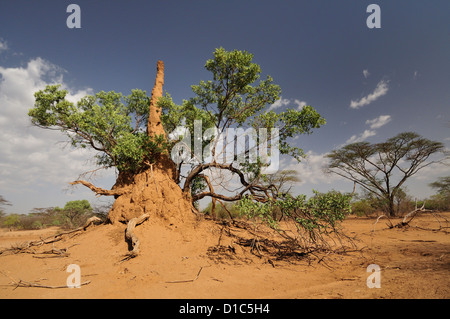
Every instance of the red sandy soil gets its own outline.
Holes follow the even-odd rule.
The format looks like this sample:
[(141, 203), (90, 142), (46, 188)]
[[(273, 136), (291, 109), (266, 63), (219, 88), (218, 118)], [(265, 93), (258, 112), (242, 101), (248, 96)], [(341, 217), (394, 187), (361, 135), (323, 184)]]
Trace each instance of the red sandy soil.
[[(357, 251), (340, 254), (330, 254), (321, 259), (307, 258), (297, 261), (276, 261), (269, 263), (267, 258), (258, 258), (240, 246), (235, 244), (235, 254), (211, 256), (207, 249), (218, 244), (220, 238), (222, 246), (233, 245), (232, 239), (220, 236), (221, 226), (209, 220), (194, 221), (188, 224), (176, 225), (150, 219), (135, 228), (135, 232), (141, 242), (141, 254), (135, 258), (124, 262), (120, 262), (129, 249), (124, 239), (126, 224), (92, 226), (85, 231), (75, 234), (65, 235), (64, 239), (53, 244), (55, 249), (68, 248), (69, 256), (54, 258), (34, 258), (42, 255), (25, 253), (0, 255), (0, 298), (199, 298), (271, 298), (317, 298), (321, 299), (340, 298), (352, 299), (357, 298), (431, 298), (450, 299), (450, 251), (449, 228), (433, 231), (420, 228), (439, 228), (439, 223), (432, 215), (424, 214), (415, 218), (410, 227), (389, 229), (382, 218), (377, 224), (373, 233), (374, 219), (350, 217), (343, 222), (345, 233), (356, 237)], [(13, 244), (37, 239), (55, 234), (59, 229), (50, 228), (37, 231), (0, 231), (0, 250)], [(64, 286), (70, 273), (66, 272), (68, 264), (78, 264), (81, 270), (81, 282), (91, 281), (80, 288), (66, 288), (54, 289), (31, 287), (15, 287), (19, 280), (50, 286)], [(372, 263), (381, 267), (381, 288), (368, 288), (366, 281), (369, 275), (367, 268)], [(442, 213), (443, 217), (450, 221), (450, 213)], [(35, 251), (43, 251), (43, 247), (36, 247)], [(53, 247), (45, 244), (47, 250)]]

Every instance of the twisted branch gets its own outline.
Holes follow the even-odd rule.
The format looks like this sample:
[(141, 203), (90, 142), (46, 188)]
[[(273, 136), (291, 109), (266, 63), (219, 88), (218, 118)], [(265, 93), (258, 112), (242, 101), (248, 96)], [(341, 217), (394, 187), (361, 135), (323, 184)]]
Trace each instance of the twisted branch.
[(91, 183), (83, 180), (78, 180), (70, 183), (72, 185), (81, 184), (87, 187), (97, 194), (97, 196), (119, 196), (124, 194), (128, 192), (124, 189), (108, 190), (95, 186)]
[(121, 260), (121, 262), (126, 261), (135, 257), (139, 254), (140, 241), (134, 232), (135, 227), (140, 224), (147, 220), (150, 216), (150, 214), (142, 214), (141, 216), (133, 218), (128, 222), (125, 235), (126, 239), (129, 243), (132, 249), (132, 250), (128, 252), (125, 256), (125, 258)]

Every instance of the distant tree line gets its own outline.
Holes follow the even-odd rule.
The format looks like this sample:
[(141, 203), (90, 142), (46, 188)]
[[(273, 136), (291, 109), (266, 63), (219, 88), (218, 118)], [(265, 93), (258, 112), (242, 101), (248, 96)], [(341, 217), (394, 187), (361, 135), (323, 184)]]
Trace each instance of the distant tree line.
[[(450, 176), (445, 177), (441, 177), (436, 181), (428, 185), (436, 190), (436, 194), (424, 199), (416, 199), (409, 195), (408, 195), (406, 187), (398, 190), (394, 197), (394, 216), (402, 216), (411, 211), (416, 207), (421, 207), (423, 204), (425, 209), (440, 211), (450, 211)], [(363, 193), (355, 196), (352, 205), (352, 212), (359, 216), (368, 216), (377, 215), (387, 211), (389, 203), (385, 200), (367, 191), (363, 191)]]
[[(18, 230), (25, 230), (40, 229), (53, 226), (57, 226), (66, 229), (71, 229), (83, 226), (87, 219), (93, 216), (96, 216), (104, 220), (109, 210), (109, 206), (104, 206), (92, 207), (88, 200), (75, 200), (67, 202), (63, 208), (58, 207), (34, 208), (29, 214), (16, 214), (18, 213), (7, 214), (2, 210), (0, 210), (0, 227), (3, 227)], [(0, 204), (5, 205), (10, 204), (0, 195)]]

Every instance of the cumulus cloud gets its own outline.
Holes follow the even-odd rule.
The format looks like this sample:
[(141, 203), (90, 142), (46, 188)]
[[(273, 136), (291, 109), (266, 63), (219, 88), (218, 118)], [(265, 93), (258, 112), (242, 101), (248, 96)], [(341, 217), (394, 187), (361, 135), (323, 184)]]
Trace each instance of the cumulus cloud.
[(300, 110), (305, 106), (307, 105), (307, 102), (298, 100), (299, 99), (295, 99), (294, 102), (295, 105), (296, 103), (298, 110)]
[(62, 69), (41, 58), (30, 59), (25, 67), (0, 67), (0, 151), (0, 187), (14, 188), (44, 182), (62, 185), (77, 178), (79, 174), (93, 168), (94, 164), (87, 161), (93, 157), (93, 151), (86, 149), (74, 149), (67, 145), (67, 139), (58, 131), (44, 130), (33, 126), (27, 114), (29, 109), (34, 106), (34, 92), (45, 88), (46, 84), (62, 83), (63, 87), (69, 91), (68, 100), (74, 100), (92, 92), (91, 89), (72, 91), (63, 81)]
[(381, 127), (385, 125), (391, 121), (391, 116), (389, 115), (380, 115), (380, 116), (374, 119), (365, 121), (367, 122), (364, 123), (371, 126), (369, 127), (372, 129), (376, 129)]
[(350, 107), (353, 109), (357, 109), (361, 107), (369, 104), (375, 101), (382, 96), (386, 95), (389, 89), (388, 85), (389, 81), (385, 80), (381, 80), (377, 85), (374, 91), (373, 92), (357, 101), (351, 100)]
[(369, 137), (374, 136), (376, 135), (376, 131), (372, 130), (365, 130), (364, 132), (358, 135), (354, 135), (349, 138), (345, 143), (346, 144), (356, 143), (357, 142), (361, 142), (365, 140)]
[(269, 107), (268, 111), (270, 111), (281, 107), (286, 106), (290, 103), (290, 100), (288, 99), (283, 99), (281, 96), (280, 99), (276, 101)]
[(320, 154), (313, 151), (307, 151), (306, 154), (306, 158), (299, 162), (293, 158), (289, 163), (284, 163), (282, 162), (280, 166), (284, 169), (293, 170), (297, 171), (301, 180), (298, 185), (309, 185), (330, 184), (334, 182), (340, 178), (336, 175), (327, 174), (325, 170), (328, 165), (329, 161), (326, 157), (327, 153)]
[(391, 117), (390, 115), (381, 115), (378, 117), (373, 119), (367, 120), (366, 120), (365, 124), (370, 125), (370, 129), (366, 129), (360, 134), (353, 135), (342, 145), (340, 147), (345, 146), (343, 145), (359, 142), (361, 142), (372, 136), (374, 136), (377, 134), (376, 129), (377, 129), (385, 125), (390, 122), (392, 118)]
[(294, 98), (293, 103), (291, 99), (285, 99), (281, 97), (280, 98), (280, 99), (276, 101), (271, 105), (267, 111), (269, 111), (277, 109), (281, 107), (286, 106), (292, 103), (296, 105), (297, 105), (297, 109), (300, 110), (305, 106), (307, 105), (307, 102), (299, 100), (300, 99), (295, 99)]

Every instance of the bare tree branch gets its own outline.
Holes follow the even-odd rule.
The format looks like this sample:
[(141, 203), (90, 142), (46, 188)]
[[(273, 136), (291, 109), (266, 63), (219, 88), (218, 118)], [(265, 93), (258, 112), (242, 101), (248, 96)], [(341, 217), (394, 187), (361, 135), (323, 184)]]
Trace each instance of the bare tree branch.
[(127, 191), (123, 189), (111, 190), (107, 190), (102, 188), (96, 187), (93, 184), (83, 180), (79, 180), (69, 183), (72, 185), (81, 184), (87, 187), (97, 194), (97, 196), (119, 196), (124, 194), (128, 192)]

